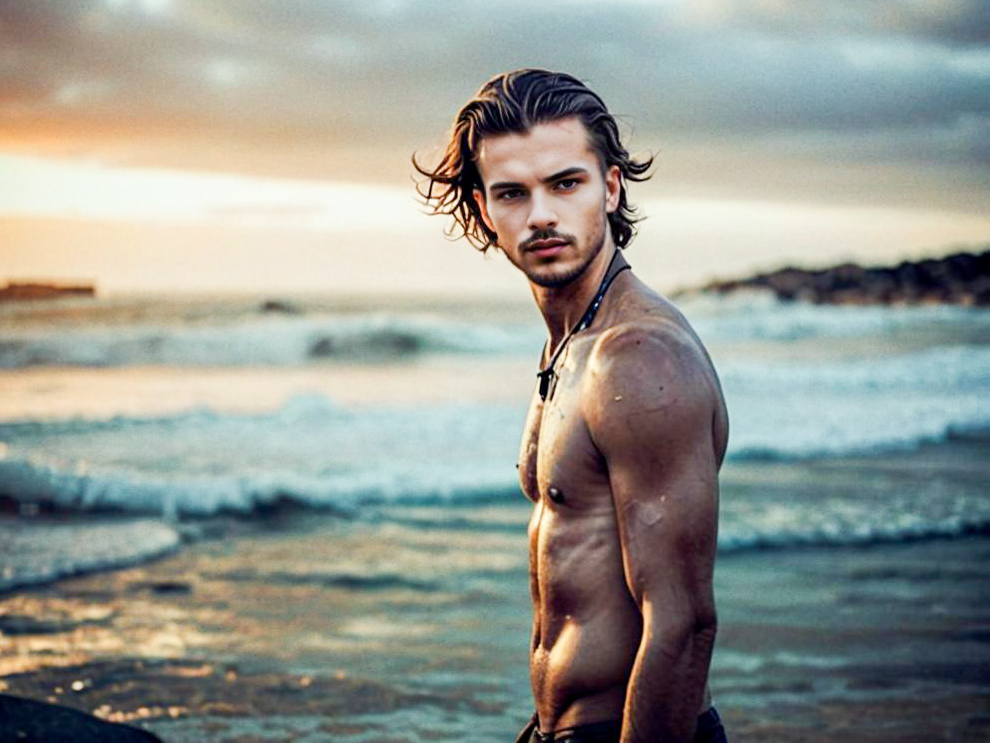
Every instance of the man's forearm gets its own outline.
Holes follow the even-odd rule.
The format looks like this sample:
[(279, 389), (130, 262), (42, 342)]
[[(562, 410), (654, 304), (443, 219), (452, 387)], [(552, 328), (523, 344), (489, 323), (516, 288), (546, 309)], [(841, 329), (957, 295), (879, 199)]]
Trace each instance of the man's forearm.
[(697, 717), (701, 711), (716, 632), (715, 623), (702, 625), (680, 632), (667, 631), (660, 634), (645, 626), (643, 638), (627, 688), (621, 742), (626, 743), (690, 743), (694, 733)]

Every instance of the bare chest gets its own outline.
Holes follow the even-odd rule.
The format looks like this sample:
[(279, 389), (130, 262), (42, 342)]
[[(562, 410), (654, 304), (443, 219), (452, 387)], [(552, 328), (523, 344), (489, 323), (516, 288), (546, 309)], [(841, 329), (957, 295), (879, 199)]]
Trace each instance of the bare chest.
[(579, 505), (602, 472), (599, 455), (591, 439), (581, 413), (579, 368), (577, 364), (570, 364), (563, 369), (551, 395), (544, 402), (534, 393), (521, 441), (519, 459), (520, 484), (525, 495), (535, 503), (542, 502), (546, 505)]

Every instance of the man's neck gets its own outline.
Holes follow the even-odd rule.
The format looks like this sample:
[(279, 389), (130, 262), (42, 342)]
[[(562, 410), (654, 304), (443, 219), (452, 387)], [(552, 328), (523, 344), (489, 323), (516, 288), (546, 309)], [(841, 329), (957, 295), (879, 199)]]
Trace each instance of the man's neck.
[(556, 287), (545, 287), (531, 283), (534, 298), (543, 316), (550, 335), (547, 351), (548, 355), (552, 353), (579, 321), (598, 291), (611, 260), (617, 249), (609, 240), (579, 277), (564, 285)]

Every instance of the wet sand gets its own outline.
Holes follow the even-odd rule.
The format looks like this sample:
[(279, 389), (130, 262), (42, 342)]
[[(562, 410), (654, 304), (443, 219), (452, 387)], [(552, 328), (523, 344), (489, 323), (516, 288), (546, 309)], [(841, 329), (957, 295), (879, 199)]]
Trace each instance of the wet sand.
[[(462, 596), (431, 584), (430, 570), (417, 571), (407, 587), (397, 576), (350, 578), (339, 570), (302, 576), (243, 567), (286, 551), (316, 554), (329, 537), (319, 528), (306, 536), (243, 536), (230, 545), (198, 544), (184, 553), (147, 566), (70, 580), (3, 599), (3, 687), (8, 693), (58, 702), (117, 721), (141, 722), (166, 740), (455, 740), (471, 730), (483, 740), (505, 740), (528, 716), (525, 658), (528, 611), (520, 567), (489, 575), (487, 591), (475, 575)], [(974, 538), (827, 552), (804, 550), (733, 555), (721, 560), (718, 585), (722, 625), (712, 678), (715, 699), (735, 740), (892, 741), (976, 740), (990, 734), (990, 610), (982, 597), (990, 578), (990, 539)]]
[[(410, 508), (384, 522), (367, 513), (359, 522), (302, 512), (265, 525), (224, 523), (224, 537), (204, 539), (163, 560), (130, 569), (79, 577), (7, 596), (0, 601), (2, 644), (0, 657), (0, 691), (77, 707), (112, 720), (144, 724), (166, 740), (402, 740), (457, 739), (472, 730), (492, 741), (525, 716), (527, 609), (517, 586), (525, 592), (525, 543), (519, 509), (492, 506), (472, 509)], [(421, 522), (437, 526), (443, 518), (450, 529), (423, 529)]]
[[(199, 534), (174, 554), (141, 566), (61, 580), (57, 583), (0, 595), (0, 691), (75, 707), (109, 719), (145, 726), (166, 741), (355, 741), (510, 740), (531, 713), (526, 665), (529, 613), (524, 530), (529, 509), (522, 503), (370, 509), (355, 518), (301, 511), (272, 514), (267, 520), (199, 522)], [(733, 741), (889, 741), (990, 740), (990, 601), (990, 536), (975, 534), (968, 537), (841, 547), (758, 550), (720, 556), (717, 577), (721, 629), (711, 679), (716, 703)], [(871, 470), (874, 478), (937, 476), (978, 481), (983, 467), (963, 444), (907, 455), (816, 464), (752, 464), (727, 468), (722, 498), (731, 498), (734, 489), (776, 482), (782, 487), (837, 488)]]

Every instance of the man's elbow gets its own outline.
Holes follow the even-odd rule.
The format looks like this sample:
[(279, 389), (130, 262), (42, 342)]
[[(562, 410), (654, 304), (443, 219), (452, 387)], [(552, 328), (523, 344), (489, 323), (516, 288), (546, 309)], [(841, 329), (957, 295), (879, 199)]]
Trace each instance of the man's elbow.
[(694, 621), (692, 629), (695, 634), (703, 634), (710, 635), (714, 638), (717, 631), (718, 622), (717, 613), (714, 601), (707, 602), (696, 610), (694, 616)]
[(697, 615), (691, 630), (693, 637), (693, 641), (696, 646), (701, 646), (710, 649), (714, 647), (715, 640), (717, 633), (718, 623), (717, 614), (713, 606), (711, 609)]
[(714, 646), (718, 623), (716, 612), (713, 605), (694, 612), (685, 612), (674, 615), (668, 614), (659, 621), (648, 622), (646, 636), (652, 640), (651, 644), (662, 654), (671, 659), (679, 657), (688, 649), (709, 648)]

